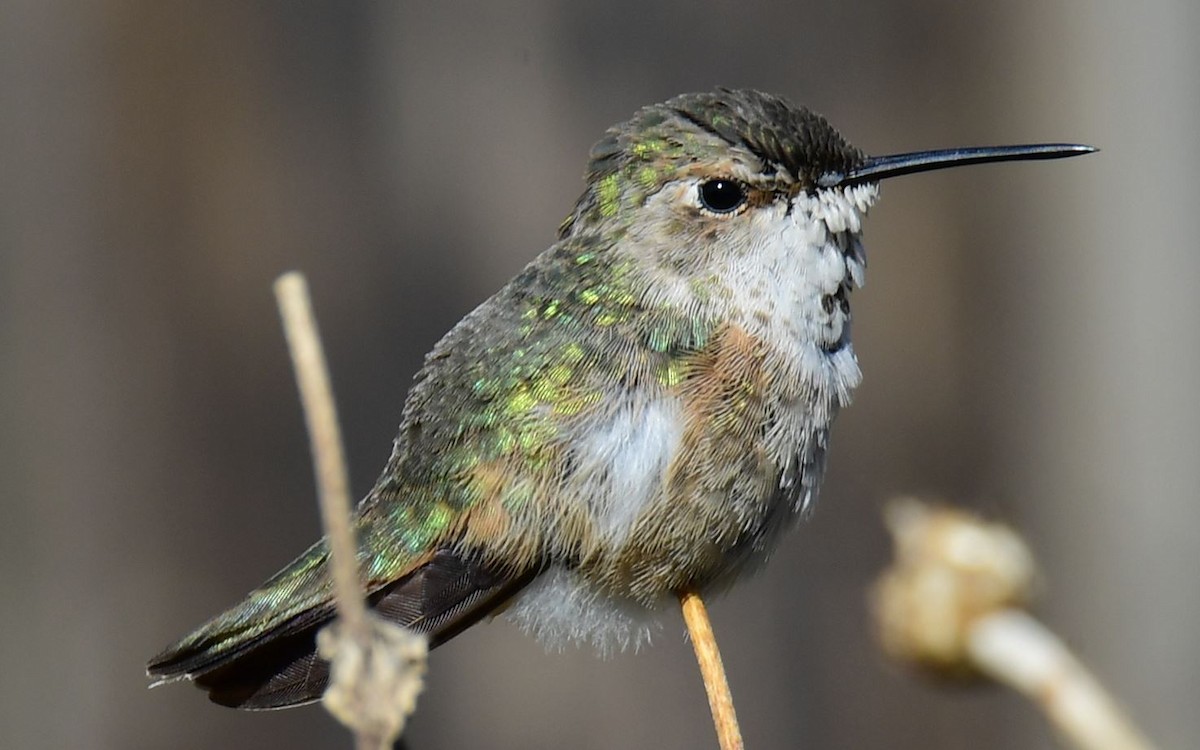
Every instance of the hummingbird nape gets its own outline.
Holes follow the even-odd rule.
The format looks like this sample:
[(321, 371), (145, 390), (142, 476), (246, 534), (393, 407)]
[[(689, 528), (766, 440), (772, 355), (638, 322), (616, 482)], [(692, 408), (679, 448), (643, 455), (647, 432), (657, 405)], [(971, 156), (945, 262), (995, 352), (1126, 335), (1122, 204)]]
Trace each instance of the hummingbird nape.
[[(608, 131), (591, 151), (584, 192), (559, 230), (558, 240), (440, 340), (416, 376), (389, 461), (354, 515), (362, 575), (374, 610), (441, 643), (498, 609), (547, 642), (589, 642), (604, 650), (643, 643), (656, 614), (680, 590), (712, 591), (760, 564), (784, 532), (812, 506), (821, 481), (831, 423), (862, 377), (850, 341), (850, 291), (862, 285), (865, 267), (860, 225), (884, 177), (979, 162), (1074, 156), (1094, 149), (1072, 145), (1016, 146), (870, 157), (846, 142), (820, 115), (754, 90), (718, 90), (651, 105)], [(231, 609), (217, 616), (149, 661), (148, 674), (160, 681), (190, 679), (220, 704), (250, 709), (283, 707), (319, 699), (328, 678), (327, 666), (315, 653), (315, 632), (334, 615), (326, 546), (320, 541)]]

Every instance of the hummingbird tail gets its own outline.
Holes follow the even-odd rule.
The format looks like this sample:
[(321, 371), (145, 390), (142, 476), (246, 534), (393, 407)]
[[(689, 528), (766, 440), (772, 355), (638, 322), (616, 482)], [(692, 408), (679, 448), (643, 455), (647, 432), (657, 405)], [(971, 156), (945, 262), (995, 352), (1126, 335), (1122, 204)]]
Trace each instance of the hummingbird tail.
[[(316, 633), (335, 616), (333, 603), (327, 599), (267, 629), (256, 629), (248, 636), (244, 628), (231, 634), (218, 629), (221, 624), (247, 621), (256, 602), (252, 597), (152, 659), (148, 666), (148, 674), (163, 683), (186, 678), (207, 692), (213, 703), (248, 710), (283, 708), (319, 700), (328, 682), (328, 664), (316, 654)], [(539, 572), (534, 568), (521, 575), (510, 575), (451, 550), (437, 550), (399, 579), (378, 588), (368, 596), (368, 604), (381, 616), (429, 636), (432, 649), (504, 605)]]

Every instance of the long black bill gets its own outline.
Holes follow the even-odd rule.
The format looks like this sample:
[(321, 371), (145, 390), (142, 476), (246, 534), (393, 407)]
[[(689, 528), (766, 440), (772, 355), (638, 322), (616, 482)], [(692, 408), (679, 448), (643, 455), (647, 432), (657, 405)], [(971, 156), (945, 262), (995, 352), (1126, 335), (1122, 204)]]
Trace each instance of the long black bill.
[(863, 164), (846, 173), (828, 173), (818, 180), (818, 187), (848, 186), (903, 175), (952, 167), (993, 162), (1056, 159), (1076, 156), (1097, 151), (1095, 147), (1078, 144), (1035, 144), (1026, 145), (962, 148), (925, 151), (893, 155), (868, 157)]

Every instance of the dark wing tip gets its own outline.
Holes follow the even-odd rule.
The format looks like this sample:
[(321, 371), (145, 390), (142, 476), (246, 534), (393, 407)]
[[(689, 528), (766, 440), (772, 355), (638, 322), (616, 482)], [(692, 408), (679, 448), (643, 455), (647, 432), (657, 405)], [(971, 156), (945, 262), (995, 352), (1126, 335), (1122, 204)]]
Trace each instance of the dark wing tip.
[(316, 634), (324, 621), (303, 631), (269, 641), (233, 660), (190, 677), (196, 686), (206, 691), (210, 700), (219, 705), (246, 710), (276, 709), (301, 705), (320, 699), (328, 680), (328, 663), (321, 659), (316, 652)]
[[(146, 672), (159, 683), (188, 679), (208, 693), (210, 700), (221, 705), (248, 710), (284, 708), (319, 700), (328, 681), (328, 664), (316, 654), (316, 633), (334, 614), (329, 605), (306, 612), (231, 649), (215, 650), (205, 640), (188, 638), (151, 659)], [(369, 603), (381, 617), (429, 635), (431, 648), (442, 644), (505, 603), (537, 575), (537, 568), (514, 576), (453, 551), (441, 549), (408, 575), (371, 593)]]
[(209, 641), (193, 638), (186, 639), (151, 659), (147, 666), (147, 675), (155, 681), (151, 686), (184, 680), (188, 680), (208, 693), (210, 700), (221, 705), (246, 709), (282, 708), (317, 700), (323, 691), (327, 675), (327, 664), (316, 657), (315, 634), (332, 616), (332, 607), (325, 606), (302, 614), (271, 631), (263, 633), (233, 648), (217, 648)]

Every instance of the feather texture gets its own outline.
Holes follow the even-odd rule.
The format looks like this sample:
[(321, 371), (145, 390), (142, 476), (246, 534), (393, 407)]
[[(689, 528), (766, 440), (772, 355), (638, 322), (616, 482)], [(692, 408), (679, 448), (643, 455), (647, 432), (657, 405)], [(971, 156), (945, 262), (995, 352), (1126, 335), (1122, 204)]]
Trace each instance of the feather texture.
[[(164, 681), (187, 678), (208, 692), (211, 699), (218, 704), (246, 709), (283, 708), (319, 699), (328, 680), (328, 664), (316, 654), (316, 632), (334, 616), (332, 602), (325, 601), (265, 631), (237, 642), (233, 648), (214, 648), (207, 644), (224, 644), (231, 636), (214, 628), (200, 630), (206, 637), (192, 636), (154, 658), (149, 665), (149, 674)], [(430, 647), (440, 645), (505, 603), (532, 579), (534, 571), (518, 576), (505, 575), (474, 560), (448, 550), (439, 550), (402, 578), (375, 591), (367, 600), (377, 615), (430, 636)]]

